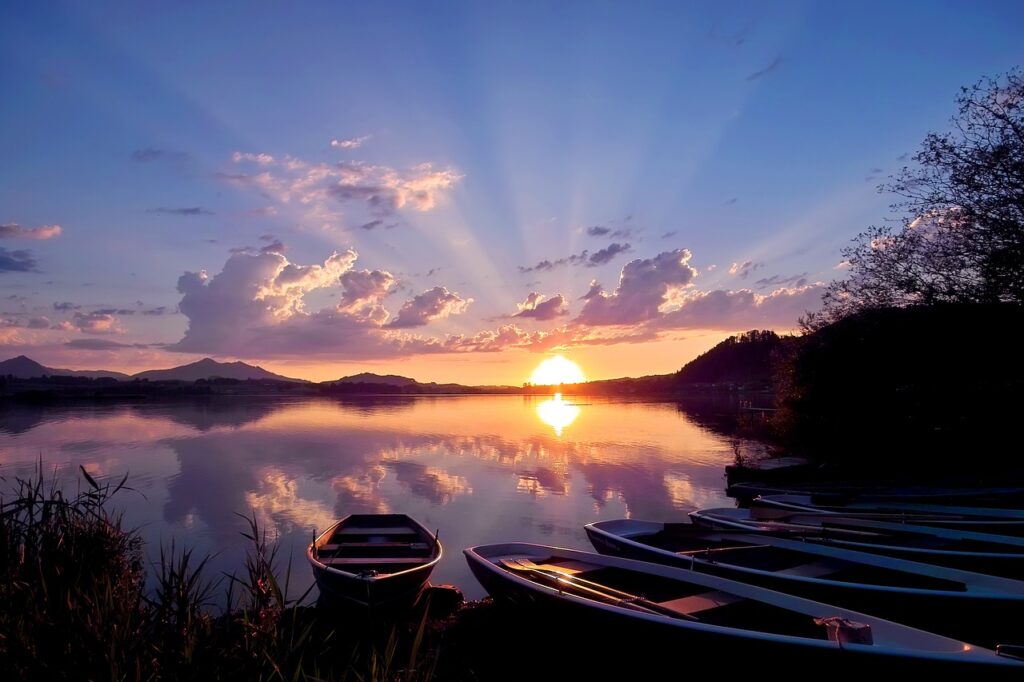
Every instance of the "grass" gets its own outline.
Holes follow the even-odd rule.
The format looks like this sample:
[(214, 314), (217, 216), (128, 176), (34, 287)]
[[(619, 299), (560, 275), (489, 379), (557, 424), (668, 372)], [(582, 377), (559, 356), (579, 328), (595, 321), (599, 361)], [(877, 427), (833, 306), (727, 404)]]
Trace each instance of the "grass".
[(339, 619), (335, 613), (308, 606), (309, 592), (298, 599), (288, 600), (291, 565), (279, 572), (276, 545), (254, 518), (246, 518), (249, 549), (239, 575), (208, 577), (208, 559), (173, 544), (162, 548), (152, 570), (155, 587), (147, 591), (143, 543), (136, 531), (124, 527), (121, 515), (111, 510), (110, 498), (128, 489), (126, 478), (116, 482), (99, 482), (82, 469), (82, 485), (75, 495), (67, 495), (40, 467), (34, 477), (0, 481), (10, 493), (0, 499), (0, 680), (209, 680), (213, 679), (288, 680), (420, 681), (436, 677), (443, 633), (428, 620), (426, 608), (416, 619), (386, 627), (371, 627), (359, 618)]

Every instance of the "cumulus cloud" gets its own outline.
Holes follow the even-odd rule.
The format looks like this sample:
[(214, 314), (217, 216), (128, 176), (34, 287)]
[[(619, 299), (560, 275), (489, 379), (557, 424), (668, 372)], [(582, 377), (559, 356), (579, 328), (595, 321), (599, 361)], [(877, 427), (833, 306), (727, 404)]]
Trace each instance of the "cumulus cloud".
[(397, 280), (391, 273), (379, 270), (364, 270), (359, 271), (351, 270), (341, 275), (341, 283), (344, 289), (338, 307), (339, 312), (350, 313), (360, 315), (381, 324), (387, 321), (389, 313), (383, 306), (383, 301), (397, 285)]
[(764, 296), (747, 290), (698, 292), (690, 292), (677, 302), (679, 307), (660, 316), (649, 324), (651, 328), (661, 330), (694, 328), (723, 330), (728, 331), (758, 327), (793, 328), (798, 317), (807, 311), (819, 307), (822, 293), (822, 285), (816, 283), (793, 288), (782, 287)]
[(371, 135), (365, 135), (357, 137), (341, 139), (331, 139), (331, 145), (332, 147), (345, 150), (355, 149), (361, 147), (363, 143), (370, 139)]
[(596, 282), (592, 285), (584, 306), (576, 320), (577, 323), (596, 326), (634, 324), (658, 317), (661, 306), (665, 304), (674, 291), (690, 286), (698, 273), (689, 263), (691, 256), (690, 250), (679, 249), (661, 253), (653, 258), (632, 260), (623, 267), (617, 288), (610, 294), (595, 288)]
[(472, 299), (463, 299), (456, 293), (448, 291), (445, 287), (437, 286), (418, 295), (403, 304), (394, 320), (389, 326), (393, 328), (410, 328), (423, 326), (435, 320), (444, 318), (465, 312)]
[(0, 224), (0, 239), (50, 240), (61, 235), (63, 231), (61, 226), (56, 224), (52, 225), (43, 225), (33, 228), (29, 228), (23, 227), (16, 223), (9, 223), (5, 224)]
[(106, 312), (95, 311), (86, 313), (80, 312), (76, 312), (70, 322), (74, 328), (83, 333), (100, 335), (105, 334), (118, 334), (124, 332), (119, 326), (117, 317), (113, 314)]
[(341, 215), (331, 207), (340, 205), (359, 209), (376, 218), (386, 217), (401, 209), (409, 209), (424, 212), (436, 208), (443, 194), (455, 186), (462, 176), (450, 168), (435, 168), (431, 163), (423, 163), (404, 170), (382, 165), (347, 160), (336, 163), (311, 163), (289, 156), (278, 158), (270, 155), (238, 152), (231, 158), (237, 163), (255, 167), (253, 172), (217, 174), (221, 179), (243, 187), (252, 188), (265, 197), (281, 203), (291, 203), (307, 207), (309, 217), (331, 224), (341, 219)]
[(833, 265), (833, 270), (844, 270), (848, 269), (852, 266), (849, 260), (843, 260), (839, 262), (834, 266)]
[[(230, 355), (253, 358), (304, 355), (356, 358), (383, 358), (422, 353), (458, 352), (466, 349), (447, 345), (445, 339), (416, 336), (403, 330), (463, 312), (472, 301), (439, 286), (406, 301), (392, 322), (383, 300), (398, 286), (394, 275), (382, 270), (354, 270), (357, 253), (350, 249), (333, 255), (321, 264), (303, 265), (290, 262), (282, 253), (243, 252), (230, 256), (220, 273), (211, 276), (205, 272), (187, 272), (179, 278), (178, 289), (182, 296), (178, 308), (189, 320), (183, 339), (167, 347), (172, 351)], [(307, 295), (315, 291), (336, 292), (337, 304), (316, 311), (306, 310)]]
[(730, 266), (729, 273), (737, 276), (742, 279), (746, 279), (755, 271), (761, 268), (764, 264), (760, 262), (754, 262), (749, 260), (741, 263), (735, 262)]
[(525, 301), (516, 305), (519, 311), (511, 317), (520, 318), (528, 318), (540, 321), (548, 321), (568, 314), (566, 298), (561, 294), (557, 294), (549, 298), (539, 292), (530, 292)]
[(587, 228), (587, 235), (598, 237), (607, 235), (611, 232), (611, 228), (606, 227), (602, 226), (592, 226)]
[(7, 272), (31, 272), (36, 271), (37, 263), (29, 250), (9, 250), (0, 246), (0, 273)]

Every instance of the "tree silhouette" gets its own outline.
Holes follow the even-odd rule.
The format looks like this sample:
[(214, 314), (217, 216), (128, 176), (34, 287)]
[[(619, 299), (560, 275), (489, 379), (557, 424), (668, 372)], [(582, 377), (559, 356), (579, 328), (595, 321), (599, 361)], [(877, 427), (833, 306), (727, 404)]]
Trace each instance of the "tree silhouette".
[(892, 192), (902, 198), (891, 207), (902, 216), (895, 225), (875, 226), (857, 236), (843, 254), (850, 268), (847, 278), (833, 282), (825, 291), (821, 312), (808, 314), (800, 321), (806, 330), (814, 330), (863, 310), (950, 302), (969, 303), (1024, 303), (1024, 77), (1018, 67), (1000, 78), (984, 79), (961, 92), (950, 132), (929, 134), (913, 158), (917, 165), (904, 168), (879, 190)]

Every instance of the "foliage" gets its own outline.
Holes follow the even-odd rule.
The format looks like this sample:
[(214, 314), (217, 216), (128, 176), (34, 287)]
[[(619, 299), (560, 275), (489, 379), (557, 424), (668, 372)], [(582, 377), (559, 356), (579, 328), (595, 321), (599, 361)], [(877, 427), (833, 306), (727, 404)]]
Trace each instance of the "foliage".
[(677, 384), (717, 384), (730, 383), (752, 388), (767, 388), (771, 386), (774, 374), (774, 357), (786, 341), (772, 331), (752, 330), (736, 336), (730, 337), (688, 363), (676, 375)]
[(213, 602), (222, 581), (208, 581), (204, 573), (207, 559), (197, 559), (189, 549), (162, 548), (154, 572), (155, 587), (146, 592), (142, 542), (135, 531), (123, 529), (121, 517), (108, 511), (110, 497), (126, 489), (126, 478), (115, 484), (98, 482), (82, 468), (85, 489), (70, 497), (55, 484), (56, 475), (47, 483), (41, 467), (33, 478), (0, 482), (14, 492), (0, 499), (0, 680), (65, 680), (92, 679), (129, 680), (190, 679), (415, 681), (432, 677), (438, 658), (437, 642), (425, 640), (426, 618), (410, 631), (398, 628), (382, 633), (301, 604), (305, 597), (287, 600), (291, 566), (280, 581), (276, 565), (277, 548), (253, 517), (246, 519), (250, 547), (242, 576), (227, 577), (225, 609), (218, 613)]
[(1024, 357), (1020, 352), (1020, 330), (1024, 324), (1024, 307), (1011, 304), (936, 304), (936, 305), (861, 311), (801, 338), (783, 367), (774, 424), (778, 433), (791, 450), (845, 466), (849, 470), (861, 467), (874, 479), (910, 472), (915, 479), (931, 476), (976, 476), (990, 480), (998, 473), (1021, 468), (1015, 458), (1020, 393), (1024, 390)]
[(892, 207), (901, 217), (897, 224), (871, 228), (854, 238), (854, 245), (843, 251), (850, 275), (830, 285), (824, 296), (822, 311), (810, 314), (801, 321), (807, 330), (817, 329), (860, 310), (951, 302), (984, 303), (1011, 302), (1024, 304), (1024, 74), (1017, 68), (999, 79), (985, 79), (968, 88), (963, 88), (958, 99), (958, 112), (948, 133), (930, 133), (913, 159), (917, 166), (904, 168), (881, 190), (892, 192), (902, 199)]

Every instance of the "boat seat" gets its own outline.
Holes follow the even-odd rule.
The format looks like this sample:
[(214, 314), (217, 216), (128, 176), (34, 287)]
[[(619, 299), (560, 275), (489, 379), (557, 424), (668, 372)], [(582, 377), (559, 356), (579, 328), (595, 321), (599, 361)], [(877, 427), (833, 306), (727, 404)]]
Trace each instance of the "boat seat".
[(429, 557), (423, 557), (394, 558), (384, 557), (348, 557), (342, 558), (318, 557), (319, 561), (326, 565), (373, 565), (412, 564), (422, 564), (429, 560)]
[[(593, 570), (600, 567), (594, 565), (578, 561), (568, 561), (555, 564), (538, 564), (537, 568), (569, 575), (574, 575)], [(508, 557), (512, 560), (520, 557)], [(523, 558), (530, 559), (530, 557), (521, 557)]]
[(815, 578), (825, 576), (836, 572), (838, 567), (833, 562), (825, 561), (819, 561), (793, 567), (788, 569), (781, 570), (776, 572), (777, 574), (801, 577)]
[(319, 547), (318, 550), (325, 552), (337, 551), (343, 548), (364, 548), (368, 547), (373, 548), (397, 548), (420, 549), (429, 549), (429, 544), (422, 542), (360, 542), (354, 543), (346, 542), (338, 544), (326, 544)]
[(406, 527), (344, 527), (336, 530), (333, 535), (417, 535), (418, 531), (412, 528)]
[(730, 593), (719, 591), (713, 591), (658, 603), (660, 606), (682, 614), (689, 615), (731, 604), (743, 600), (742, 597)]

